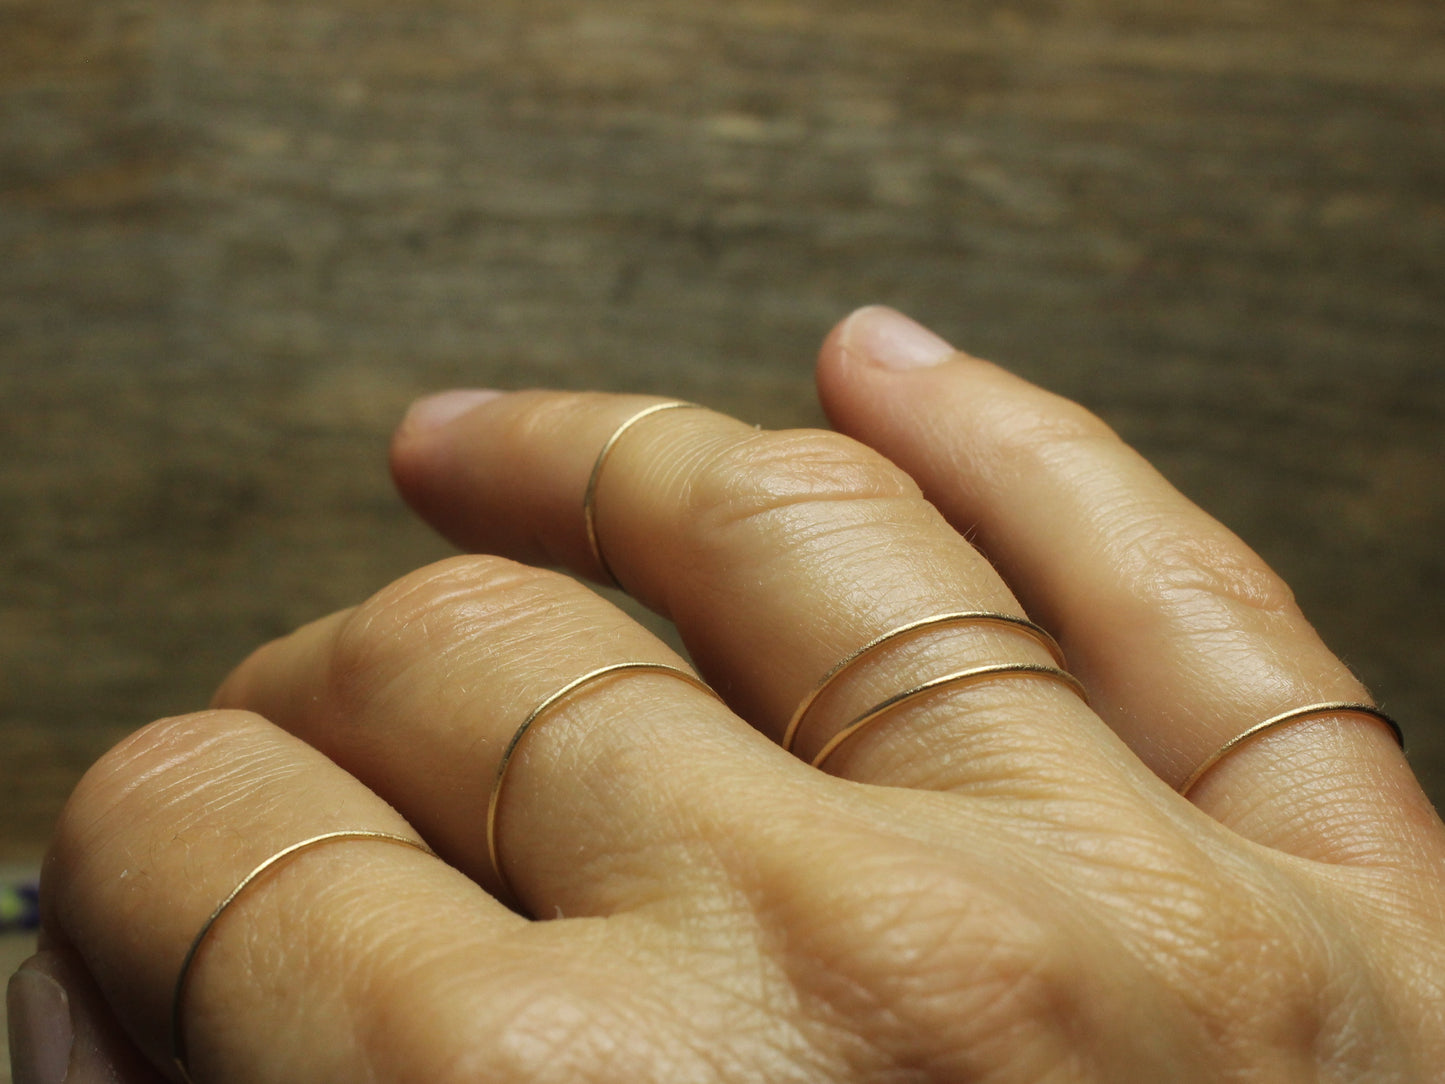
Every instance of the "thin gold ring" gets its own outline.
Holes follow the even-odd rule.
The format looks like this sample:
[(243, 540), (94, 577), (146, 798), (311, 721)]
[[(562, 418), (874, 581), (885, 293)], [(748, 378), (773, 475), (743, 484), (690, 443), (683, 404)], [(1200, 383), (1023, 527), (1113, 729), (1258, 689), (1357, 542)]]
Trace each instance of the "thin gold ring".
[(700, 409), (699, 404), (678, 400), (655, 404), (635, 413), (619, 425), (604, 444), (596, 457), (584, 492), (583, 511), (587, 540), (597, 564), (608, 582), (620, 588), (620, 583), (604, 554), (598, 538), (595, 507), (598, 482), (604, 466), (621, 437), (636, 424), (651, 415), (674, 409)]
[(497, 832), (497, 814), (506, 772), (522, 740), (537, 720), (562, 700), (599, 679), (625, 672), (659, 672), (679, 678), (716, 699), (721, 699), (715, 691), (696, 675), (679, 667), (664, 663), (644, 662), (622, 662), (599, 667), (576, 678), (548, 696), (533, 709), (516, 730), (503, 752), (494, 779), (488, 801), (485, 829), (488, 855), (493, 873), (503, 895), (515, 903), (518, 897), (500, 862)]
[(1025, 618), (1005, 613), (988, 611), (960, 611), (942, 613), (904, 624), (881, 634), (843, 658), (826, 673), (800, 703), (787, 723), (781, 742), (782, 748), (791, 752), (804, 718), (815, 702), (842, 672), (892, 641), (908, 634), (931, 627), (980, 623), (993, 624), (1025, 633), (1047, 649), (1060, 668), (1066, 666), (1063, 651), (1053, 636), (1040, 626)]
[(349, 840), (371, 840), (406, 846), (430, 855), (435, 854), (426, 844), (412, 838), (385, 832), (365, 830), (342, 830), (318, 835), (291, 845), (267, 858), (246, 875), (232, 891), (213, 911), (193, 940), (181, 963), (173, 994), (170, 1027), (171, 1057), (183, 1080), (189, 1084), (195, 1084), (189, 1070), (188, 1053), (182, 1010), (193, 964), (206, 939), (221, 916), (251, 885), (278, 864), (300, 852), (331, 842)]
[(1378, 708), (1366, 704), (1347, 702), (1324, 702), (1292, 709), (1271, 717), (1249, 728), (1230, 740), (1202, 762), (1179, 788), (1179, 793), (1186, 797), (1201, 779), (1234, 749), (1267, 731), (1292, 722), (1315, 716), (1340, 715), (1352, 715), (1364, 717), (1384, 724), (1391, 732), (1401, 748), (1405, 745), (1403, 731), (1397, 722)]
[(1033, 677), (1055, 682), (1072, 690), (1087, 704), (1087, 694), (1081, 682), (1070, 673), (1057, 667), (1022, 663), (1006, 663), (976, 667), (940, 676), (894, 695), (860, 715), (837, 731), (812, 759), (812, 766), (821, 768), (824, 763), (843, 743), (862, 729), (898, 706), (943, 687), (974, 683), (1004, 676)]

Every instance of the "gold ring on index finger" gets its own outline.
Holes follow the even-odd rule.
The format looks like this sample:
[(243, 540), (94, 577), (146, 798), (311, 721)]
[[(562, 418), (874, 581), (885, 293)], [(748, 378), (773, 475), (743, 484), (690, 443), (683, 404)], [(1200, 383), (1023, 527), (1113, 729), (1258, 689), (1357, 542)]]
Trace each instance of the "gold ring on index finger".
[(622, 587), (605, 555), (599, 540), (596, 522), (596, 499), (598, 483), (605, 465), (622, 436), (639, 422), (652, 415), (670, 410), (681, 409), (700, 409), (699, 404), (678, 400), (655, 404), (639, 411), (625, 420), (614, 430), (597, 455), (586, 486), (583, 499), (584, 522), (588, 544), (602, 574), (610, 585)]

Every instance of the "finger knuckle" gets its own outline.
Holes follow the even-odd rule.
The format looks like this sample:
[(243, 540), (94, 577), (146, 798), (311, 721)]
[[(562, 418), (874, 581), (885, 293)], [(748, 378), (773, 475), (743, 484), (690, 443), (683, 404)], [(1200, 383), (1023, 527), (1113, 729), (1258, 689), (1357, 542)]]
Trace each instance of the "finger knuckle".
[[(1199, 598), (1223, 600), (1268, 614), (1295, 614), (1295, 598), (1287, 584), (1235, 535), (1212, 521), (1193, 520), (1183, 529), (1176, 509), (1161, 510), (1142, 505), (1120, 488), (1120, 483), (1097, 475), (1088, 483), (1104, 495), (1096, 502), (1102, 535), (1109, 540), (1111, 560), (1126, 571), (1144, 603), (1173, 605)], [(1016, 476), (1037, 471), (1041, 465), (1051, 472), (1078, 475), (1092, 464), (1109, 462), (1123, 446), (1119, 437), (1102, 419), (1078, 404), (1051, 397), (1045, 406), (1035, 402), (1020, 404), (995, 427), (994, 453), (1006, 466), (1005, 475)]]
[(270, 726), (264, 719), (246, 711), (215, 710), (162, 719), (136, 730), (100, 757), (81, 778), (61, 811), (52, 839), (52, 860), (64, 865), (99, 848), (107, 847), (137, 824), (151, 823), (161, 806), (189, 792), (195, 779), (207, 779), (214, 768), (217, 746), (233, 747)]
[(1218, 1036), (1225, 1059), (1245, 1060), (1268, 1047), (1293, 1058), (1311, 1049), (1323, 1050), (1333, 1042), (1331, 1018), (1338, 1022), (1339, 964), (1353, 965), (1331, 953), (1326, 927), (1305, 901), (1280, 895), (1280, 881), (1219, 861), (1219, 852), (1166, 831), (1127, 852), (1110, 856), (1134, 872), (1126, 899), (1129, 905), (1126, 946), (1161, 989), (1171, 992), (1194, 1025)]
[(997, 406), (989, 430), (993, 454), (1015, 474), (1034, 471), (1040, 463), (1048, 464), (1067, 458), (1076, 458), (1080, 448), (1119, 445), (1119, 437), (1102, 419), (1081, 405), (1056, 396), (1046, 395)]
[(499, 443), (512, 448), (542, 447), (575, 433), (585, 417), (595, 406), (588, 395), (571, 393), (521, 391), (510, 394), (522, 408), (508, 413), (496, 422)]
[(805, 891), (788, 894), (808, 902), (809, 924), (799, 926), (785, 901), (778, 918), (793, 929), (808, 929), (806, 938), (791, 937), (795, 959), (789, 968), (809, 996), (824, 1005), (824, 1016), (847, 1021), (885, 1063), (907, 1057), (971, 1079), (1004, 1068), (989, 1061), (991, 1050), (1004, 1057), (1003, 1036), (1039, 1057), (1061, 1048), (1071, 1025), (1086, 1014), (1088, 975), (1084, 960), (1067, 931), (1034, 915), (1027, 903), (992, 891), (952, 864), (896, 849), (863, 866), (853, 861), (853, 879), (843, 898), (821, 905)]
[(370, 702), (388, 685), (420, 663), (443, 666), (459, 663), (519, 626), (555, 617), (559, 596), (578, 587), (561, 575), (492, 556), (469, 555), (441, 561), (400, 579), (354, 609), (338, 625), (329, 658), (326, 694), (347, 715), (346, 708)]
[[(1217, 912), (1228, 919), (1211, 923), (1215, 935), (1205, 953), (1195, 960), (1198, 969), (1177, 981), (1178, 988), (1196, 993), (1196, 1014), (1232, 1048), (1227, 1055), (1242, 1060), (1259, 1048), (1274, 1048), (1283, 1055), (1302, 1060), (1339, 1047), (1351, 1011), (1368, 1018), (1370, 998), (1340, 982), (1341, 969), (1318, 925), (1308, 915), (1294, 911), (1284, 918), (1276, 900), (1259, 897), (1246, 889), (1221, 902)], [(1349, 1003), (1354, 1009), (1341, 1011)]]
[(805, 506), (842, 501), (921, 499), (919, 489), (910, 477), (886, 459), (860, 443), (836, 433), (813, 430), (794, 430), (778, 432), (761, 432), (718, 449), (696, 470), (689, 483), (687, 510), (689, 521), (708, 531), (786, 513)]
[(1181, 532), (1170, 523), (1144, 519), (1116, 536), (1119, 555), (1131, 570), (1130, 580), (1146, 604), (1176, 612), (1182, 608), (1209, 608), (1219, 603), (1268, 615), (1293, 616), (1298, 612), (1294, 594), (1286, 582), (1241, 541), (1221, 527), (1189, 533)]
[(936, 875), (919, 879), (906, 892), (892, 892), (882, 907), (865, 909), (874, 945), (868, 949), (869, 963), (881, 973), (878, 989), (895, 988), (913, 1014), (950, 1016), (964, 1010), (974, 1017), (986, 1009), (1021, 1021), (1036, 1018), (1040, 1009), (1063, 1001), (1077, 974), (1066, 962), (1071, 956), (1066, 943), (1046, 926), (1031, 919), (1014, 906), (1002, 907), (979, 891), (977, 885), (941, 887)]

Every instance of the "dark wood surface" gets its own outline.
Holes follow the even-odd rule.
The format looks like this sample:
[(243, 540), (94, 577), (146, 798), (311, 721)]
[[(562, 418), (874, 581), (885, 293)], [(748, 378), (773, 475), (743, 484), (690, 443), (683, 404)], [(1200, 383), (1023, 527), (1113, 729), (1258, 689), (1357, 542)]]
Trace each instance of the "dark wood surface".
[(453, 384), (597, 386), (688, 396), (767, 425), (819, 423), (810, 385), (811, 354), (831, 323), (860, 302), (887, 301), (924, 318), (959, 343), (1091, 405), (1284, 572), (1324, 634), (1408, 726), (1414, 760), (1438, 802), (1445, 797), (1445, 439), (1445, 11), (1438, 0), (1024, 0), (1015, 4), (956, 0), (610, 0), (0, 0), (0, 857), (33, 858), (72, 781), (107, 744), (152, 717), (197, 707), (232, 662), (260, 641), (360, 597), (446, 549), (406, 516), (385, 478), (385, 437), (412, 395)]

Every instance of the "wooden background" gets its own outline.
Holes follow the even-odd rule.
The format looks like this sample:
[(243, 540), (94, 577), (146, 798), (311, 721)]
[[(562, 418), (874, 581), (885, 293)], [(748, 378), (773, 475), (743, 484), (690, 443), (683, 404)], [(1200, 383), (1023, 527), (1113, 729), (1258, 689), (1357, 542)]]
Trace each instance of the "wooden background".
[(767, 425), (817, 423), (809, 364), (823, 332), (854, 305), (881, 300), (916, 314), (959, 343), (1091, 405), (1284, 571), (1327, 637), (1408, 726), (1414, 760), (1438, 801), (1445, 797), (1445, 439), (1445, 10), (1438, 0), (405, 0), (0, 0), (0, 858), (32, 861), (71, 782), (111, 741), (154, 716), (197, 707), (230, 664), (259, 641), (360, 597), (446, 549), (406, 517), (384, 474), (385, 437), (412, 395), (458, 383), (644, 389), (697, 399)]

